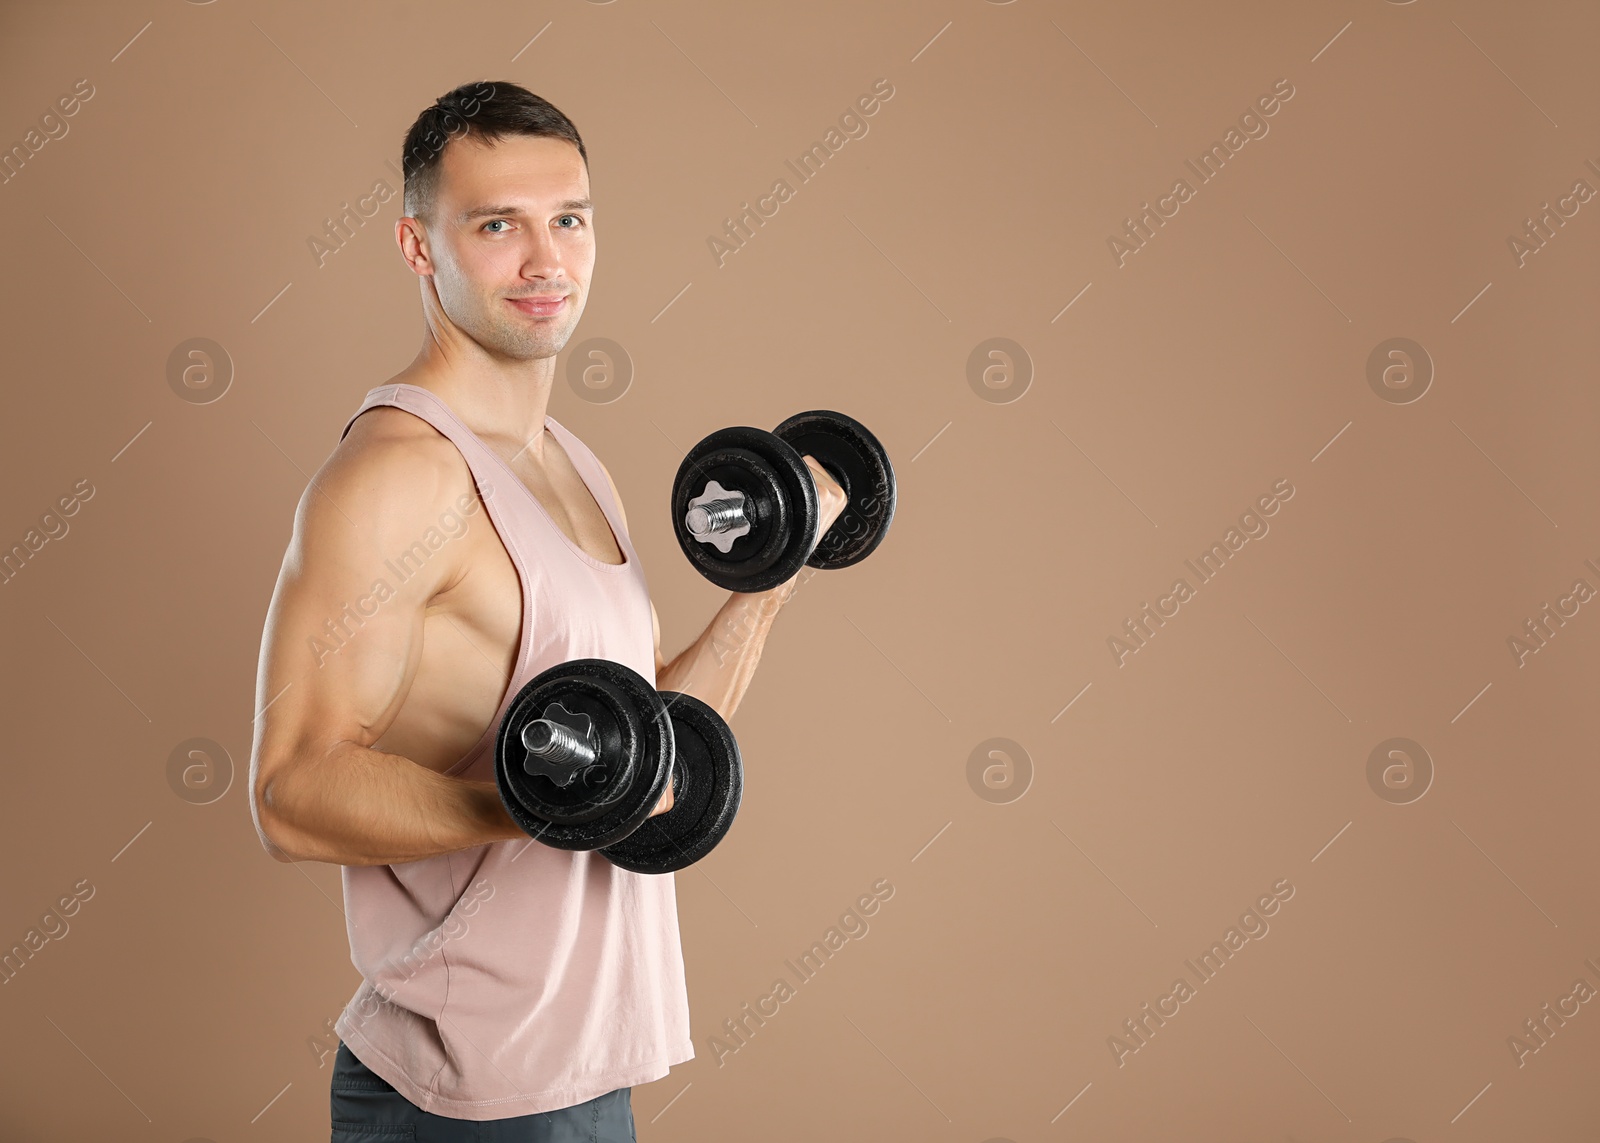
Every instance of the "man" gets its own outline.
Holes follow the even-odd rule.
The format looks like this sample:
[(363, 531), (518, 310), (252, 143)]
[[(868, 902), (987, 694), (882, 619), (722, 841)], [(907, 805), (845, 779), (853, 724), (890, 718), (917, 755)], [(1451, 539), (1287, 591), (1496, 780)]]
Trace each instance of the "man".
[[(264, 629), (251, 766), (252, 811), (264, 846), (279, 860), (341, 864), (352, 958), (364, 980), (334, 1026), (341, 1040), (330, 1086), (334, 1139), (370, 1138), (381, 1123), (398, 1139), (633, 1139), (630, 1089), (693, 1057), (673, 877), (625, 872), (598, 853), (560, 850), (535, 843), (505, 813), (493, 780), (493, 734), (514, 692), (541, 670), (576, 657), (612, 658), (665, 688), (692, 693), (730, 719), (750, 681), (772, 621), (798, 581), (761, 594), (733, 594), (697, 641), (669, 663), (614, 483), (593, 453), (547, 413), (556, 363), (586, 305), (596, 253), (586, 151), (574, 125), (547, 101), (511, 83), (464, 84), (421, 113), (405, 139), (405, 215), (395, 226), (400, 252), (419, 281), (426, 332), (414, 362), (368, 395), (302, 498)], [(809, 457), (826, 529), (846, 504), (843, 490)]]

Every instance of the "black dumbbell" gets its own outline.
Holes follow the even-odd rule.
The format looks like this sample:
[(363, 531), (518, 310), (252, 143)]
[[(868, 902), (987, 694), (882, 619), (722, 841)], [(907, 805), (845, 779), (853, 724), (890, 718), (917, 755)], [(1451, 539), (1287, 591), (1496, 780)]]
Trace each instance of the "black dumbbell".
[(713, 708), (689, 694), (664, 690), (660, 693), (673, 729), (675, 755), (671, 770), (673, 805), (665, 813), (648, 818), (626, 837), (600, 850), (614, 864), (637, 873), (657, 874), (682, 869), (706, 856), (726, 836), (741, 805), (743, 785), (742, 759), (730, 727)]
[[(592, 658), (560, 663), (530, 680), (514, 697), (498, 729), (495, 750), (496, 786), (508, 814), (530, 836), (557, 849), (598, 850), (619, 866), (640, 873), (665, 873), (681, 869), (704, 856), (727, 834), (740, 805), (743, 777), (742, 760), (730, 728), (712, 708), (690, 695), (670, 691), (658, 692), (641, 676), (622, 663)], [(675, 803), (665, 814), (649, 817), (671, 781)]]
[[(717, 431), (698, 442), (681, 463), (672, 491), (673, 530), (687, 558), (708, 580), (727, 590), (748, 593), (766, 591), (791, 579), (804, 565), (826, 570), (849, 566), (863, 559), (881, 544), (893, 519), (896, 500), (895, 476), (885, 448), (862, 424), (841, 413), (815, 409), (786, 419), (771, 433), (742, 425)], [(828, 531), (818, 538), (819, 512), (815, 482), (802, 458), (809, 454), (843, 488), (849, 503)]]

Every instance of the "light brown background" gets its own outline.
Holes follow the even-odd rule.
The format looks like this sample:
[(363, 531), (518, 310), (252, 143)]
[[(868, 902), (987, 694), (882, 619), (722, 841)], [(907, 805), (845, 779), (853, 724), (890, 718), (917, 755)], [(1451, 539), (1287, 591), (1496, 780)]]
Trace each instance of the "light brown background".
[[(398, 197), (319, 270), (306, 239), (391, 170), (406, 125), (436, 95), (471, 79), (520, 81), (570, 114), (590, 146), (599, 254), (593, 299), (576, 336), (622, 343), (634, 375), (620, 400), (593, 403), (560, 380), (551, 409), (609, 464), (628, 507), (672, 654), (704, 627), (721, 598), (675, 551), (664, 505), (681, 451), (722, 424), (772, 425), (800, 408), (839, 407), (873, 427), (896, 459), (901, 497), (891, 537), (866, 565), (809, 582), (782, 617), (735, 727), (749, 767), (743, 813), (723, 847), (677, 880), (697, 1058), (633, 1095), (643, 1139), (1581, 1140), (1600, 1130), (1600, 1005), (1588, 1004), (1520, 1068), (1506, 1040), (1599, 962), (1594, 706), (1600, 601), (1590, 602), (1520, 668), (1506, 640), (1600, 561), (1594, 372), (1600, 200), (1588, 203), (1520, 269), (1506, 239), (1600, 161), (1593, 50), (1600, 17), (1590, 3), (1014, 4), (350, 4), (9, 4), (0, 17), (0, 140), (17, 140), (81, 77), (97, 93), (1, 192), (7, 272), (3, 543), (8, 547), (81, 478), (94, 496), (0, 593), (8, 729), (0, 941), (9, 947), (82, 878), (96, 894), (1, 991), (0, 1138), (22, 1140), (311, 1140), (327, 1130), (328, 1022), (353, 992), (336, 867), (274, 864), (256, 842), (244, 790), (259, 632), (298, 496), (365, 392), (411, 359), (420, 340), (417, 288), (392, 244)], [(1105, 641), (1282, 477), (1297, 491), (1231, 565), (1120, 668)], [(1297, 890), (1272, 924), (1122, 1067), (1106, 1042), (1280, 878)], [(1296, 92), (1251, 142), (1121, 269), (1105, 242), (1282, 77)], [(896, 890), (859, 939), (719, 1067), (711, 1039), (880, 877)], [(881, 77), (896, 94), (722, 269), (705, 243)], [(1420, 401), (1388, 403), (1367, 384), (1368, 354), (1394, 336), (1425, 346), (1436, 374)], [(1367, 783), (1368, 754), (1397, 735), (1425, 746), (1436, 772), (1422, 799), (1393, 805)], [(167, 385), (168, 354), (195, 336), (221, 343), (236, 371), (221, 400), (193, 405)], [(993, 336), (1021, 343), (1035, 374), (1020, 400), (982, 401), (968, 383), (968, 356)], [(997, 805), (968, 783), (968, 755), (995, 735), (1021, 743), (1033, 772), (1022, 798)], [(195, 735), (221, 744), (216, 802), (192, 805), (168, 783), (168, 754)]]

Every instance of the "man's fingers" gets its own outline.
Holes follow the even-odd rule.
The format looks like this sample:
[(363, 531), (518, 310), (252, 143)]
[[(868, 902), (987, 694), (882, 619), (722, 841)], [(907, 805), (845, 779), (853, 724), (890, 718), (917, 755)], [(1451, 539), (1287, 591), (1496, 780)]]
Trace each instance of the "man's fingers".
[(823, 532), (842, 512), (849, 500), (843, 489), (819, 463), (808, 454), (801, 458), (812, 471), (818, 493), (819, 509), (823, 524)]

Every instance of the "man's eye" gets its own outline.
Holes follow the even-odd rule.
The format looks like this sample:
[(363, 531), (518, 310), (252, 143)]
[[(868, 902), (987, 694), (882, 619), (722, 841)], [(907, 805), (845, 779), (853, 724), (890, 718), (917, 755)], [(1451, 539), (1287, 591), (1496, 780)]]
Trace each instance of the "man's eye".
[[(561, 217), (564, 219), (570, 219), (580, 224), (584, 221), (580, 216), (570, 214)], [(563, 228), (571, 229), (575, 227), (564, 227)]]
[[(507, 220), (497, 219), (486, 223), (484, 229), (494, 225), (508, 225)], [(504, 231), (494, 231), (491, 233), (500, 233)]]

